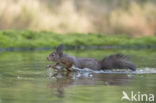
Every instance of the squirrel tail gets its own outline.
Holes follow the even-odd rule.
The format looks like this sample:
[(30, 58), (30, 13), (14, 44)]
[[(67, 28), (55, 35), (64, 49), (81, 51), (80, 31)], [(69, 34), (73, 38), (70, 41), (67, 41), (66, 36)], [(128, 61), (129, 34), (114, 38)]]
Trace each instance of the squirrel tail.
[(132, 69), (130, 70), (134, 71), (136, 70), (136, 66), (132, 63), (130, 62), (128, 57), (124, 55), (120, 54), (116, 54), (109, 56), (104, 58), (104, 59), (100, 61), (101, 69)]

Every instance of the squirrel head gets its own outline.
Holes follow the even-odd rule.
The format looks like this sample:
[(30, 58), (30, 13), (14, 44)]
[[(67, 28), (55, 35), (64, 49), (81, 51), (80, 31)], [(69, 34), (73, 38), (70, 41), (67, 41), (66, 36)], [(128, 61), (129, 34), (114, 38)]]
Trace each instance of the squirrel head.
[(56, 62), (60, 62), (61, 60), (62, 55), (63, 57), (63, 53), (64, 45), (62, 44), (60, 45), (56, 48), (56, 51), (52, 52), (47, 58), (47, 60)]

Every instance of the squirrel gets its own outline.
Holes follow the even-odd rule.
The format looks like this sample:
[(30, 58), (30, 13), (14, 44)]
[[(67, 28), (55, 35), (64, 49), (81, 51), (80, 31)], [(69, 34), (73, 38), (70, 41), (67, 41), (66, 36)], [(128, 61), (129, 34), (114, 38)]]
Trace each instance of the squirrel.
[(73, 71), (71, 70), (72, 66), (74, 66), (81, 69), (86, 68), (88, 68), (94, 70), (103, 70), (120, 69), (129, 69), (133, 71), (137, 70), (136, 69), (136, 67), (131, 61), (130, 62), (128, 57), (122, 54), (114, 54), (107, 57), (105, 57), (101, 60), (97, 60), (93, 58), (80, 58), (73, 56), (67, 54), (63, 52), (64, 47), (65, 46), (61, 44), (61, 45), (58, 46), (55, 52), (52, 52), (47, 58), (47, 60), (52, 61), (57, 63), (54, 65), (48, 65), (48, 68), (53, 68), (57, 69), (57, 66), (63, 66), (68, 71)]

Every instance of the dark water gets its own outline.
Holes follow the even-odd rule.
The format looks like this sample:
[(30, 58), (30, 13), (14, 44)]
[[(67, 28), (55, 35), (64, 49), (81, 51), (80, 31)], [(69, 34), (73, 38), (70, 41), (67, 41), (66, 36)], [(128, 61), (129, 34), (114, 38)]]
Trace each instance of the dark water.
[[(55, 72), (50, 69), (46, 70), (45, 68), (47, 64), (51, 63), (44, 58), (51, 52), (49, 51), (40, 51), (32, 52), (34, 51), (20, 52), (0, 52), (0, 103), (115, 103), (128, 102), (128, 100), (121, 101), (121, 97), (123, 96), (122, 92), (125, 91), (129, 97), (132, 90), (138, 96), (142, 94), (147, 94), (147, 95), (151, 94), (156, 95), (156, 50), (142, 50), (98, 50), (76, 51), (65, 51), (72, 55), (83, 57), (93, 57), (98, 59), (102, 59), (105, 56), (115, 53), (121, 53), (129, 55), (134, 63), (138, 66), (137, 72), (133, 72), (127, 71), (129, 72), (109, 71), (105, 72), (101, 71), (93, 71), (86, 69), (83, 71), (69, 73), (65, 72)], [(139, 101), (139, 103), (147, 103), (150, 101)]]

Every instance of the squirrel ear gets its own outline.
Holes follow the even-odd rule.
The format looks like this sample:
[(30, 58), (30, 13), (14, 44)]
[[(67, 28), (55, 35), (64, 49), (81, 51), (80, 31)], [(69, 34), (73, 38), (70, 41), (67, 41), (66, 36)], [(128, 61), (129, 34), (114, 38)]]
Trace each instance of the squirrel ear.
[(56, 51), (59, 55), (60, 56), (64, 55), (63, 54), (64, 45), (62, 44), (58, 46), (56, 50)]

